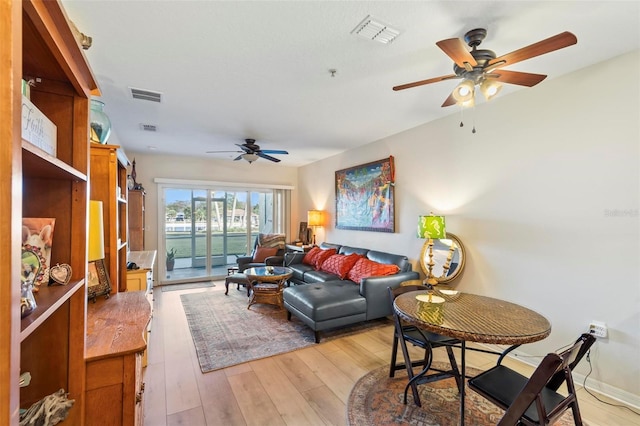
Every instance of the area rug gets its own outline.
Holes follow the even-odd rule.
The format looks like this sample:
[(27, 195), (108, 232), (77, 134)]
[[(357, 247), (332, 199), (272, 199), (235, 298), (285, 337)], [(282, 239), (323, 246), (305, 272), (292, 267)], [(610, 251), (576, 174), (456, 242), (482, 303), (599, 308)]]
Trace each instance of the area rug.
[[(384, 366), (370, 372), (361, 378), (353, 388), (348, 400), (347, 419), (349, 426), (390, 425), (450, 426), (457, 426), (459, 422), (459, 393), (454, 379), (450, 378), (418, 386), (422, 407), (415, 406), (410, 389), (408, 393), (408, 405), (403, 404), (404, 390), (408, 380), (405, 371), (398, 371), (395, 378), (389, 378), (389, 366)], [(495, 426), (505, 412), (468, 388), (465, 394), (465, 424), (477, 426)], [(553, 425), (556, 426), (574, 426), (573, 418), (570, 410)], [(433, 368), (447, 369), (447, 364), (434, 361)], [(480, 371), (467, 367), (467, 375), (477, 375)]]
[[(202, 373), (315, 345), (314, 332), (294, 316), (287, 322), (285, 310), (273, 305), (263, 304), (254, 304), (247, 310), (248, 299), (245, 291), (234, 291), (230, 288), (229, 295), (225, 296), (222, 291), (207, 291), (180, 295), (196, 350)], [(371, 321), (343, 328), (329, 330), (321, 332), (321, 343), (333, 339), (350, 335), (374, 328), (392, 324), (387, 318)]]
[(198, 282), (196, 283), (172, 284), (159, 286), (163, 292), (177, 291), (182, 290), (201, 288), (208, 288), (215, 287), (215, 284), (212, 282)]

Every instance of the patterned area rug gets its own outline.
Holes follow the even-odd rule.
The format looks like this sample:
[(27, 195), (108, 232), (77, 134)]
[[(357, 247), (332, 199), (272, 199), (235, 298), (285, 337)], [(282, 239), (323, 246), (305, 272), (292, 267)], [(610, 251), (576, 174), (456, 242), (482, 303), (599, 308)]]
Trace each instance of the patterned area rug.
[[(395, 378), (388, 378), (389, 366), (384, 366), (372, 371), (360, 379), (353, 388), (348, 401), (347, 416), (348, 426), (388, 425), (457, 426), (459, 422), (459, 395), (455, 380), (450, 378), (418, 386), (422, 407), (417, 407), (413, 402), (411, 389), (408, 394), (408, 405), (403, 404), (404, 388), (407, 382), (407, 374), (403, 371), (397, 371)], [(497, 424), (505, 412), (471, 390), (467, 389), (465, 396), (465, 424), (477, 426), (492, 426)], [(573, 426), (574, 422), (570, 410), (553, 425), (555, 426)], [(434, 368), (447, 369), (447, 364), (434, 362)], [(467, 375), (475, 375), (481, 372), (472, 368), (467, 368)]]
[[(315, 345), (314, 332), (294, 316), (288, 322), (286, 318), (286, 310), (267, 304), (254, 304), (247, 310), (248, 301), (245, 290), (236, 291), (235, 287), (230, 287), (228, 297), (221, 291), (208, 291), (180, 295), (196, 350), (202, 373)], [(321, 332), (321, 343), (374, 328), (388, 325), (392, 322), (385, 318), (342, 328)]]
[(189, 289), (202, 288), (208, 288), (215, 287), (215, 284), (212, 282), (197, 282), (199, 283), (194, 283), (174, 284), (158, 286), (163, 292), (177, 291)]

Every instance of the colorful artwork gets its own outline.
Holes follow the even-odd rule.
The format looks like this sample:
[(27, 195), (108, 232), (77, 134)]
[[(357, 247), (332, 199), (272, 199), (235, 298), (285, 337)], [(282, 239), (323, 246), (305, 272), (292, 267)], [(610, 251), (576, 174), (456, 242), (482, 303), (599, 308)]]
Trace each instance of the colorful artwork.
[(336, 171), (335, 181), (336, 185), (336, 229), (360, 230), (382, 232), (395, 232), (394, 219), (394, 171), (393, 156), (385, 159), (342, 170)]
[(34, 247), (38, 248), (44, 260), (41, 272), (36, 279), (35, 286), (43, 285), (47, 285), (49, 281), (49, 271), (51, 263), (51, 251), (53, 240), (53, 235), (55, 222), (55, 218), (23, 218), (22, 223), (22, 243), (23, 247)]

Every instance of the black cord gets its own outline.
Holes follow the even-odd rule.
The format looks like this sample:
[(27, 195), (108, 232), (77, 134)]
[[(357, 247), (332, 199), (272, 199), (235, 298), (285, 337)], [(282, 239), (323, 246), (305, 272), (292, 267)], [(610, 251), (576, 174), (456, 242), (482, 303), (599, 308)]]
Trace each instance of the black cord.
[(584, 377), (583, 386), (584, 390), (590, 395), (598, 401), (604, 404), (615, 407), (623, 408), (628, 410), (634, 414), (640, 416), (640, 414), (627, 406), (620, 404), (616, 404), (605, 401), (601, 399), (589, 390), (586, 386), (586, 381), (589, 376), (592, 372), (592, 366), (590, 358), (590, 349), (585, 356), (589, 366), (589, 370), (588, 374)]

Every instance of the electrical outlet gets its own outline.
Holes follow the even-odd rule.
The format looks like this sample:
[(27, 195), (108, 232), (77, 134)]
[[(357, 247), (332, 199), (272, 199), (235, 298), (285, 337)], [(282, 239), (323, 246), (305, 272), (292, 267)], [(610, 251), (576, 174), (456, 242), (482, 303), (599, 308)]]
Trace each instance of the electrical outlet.
[(589, 325), (589, 333), (594, 336), (600, 338), (606, 338), (608, 333), (607, 325), (603, 322), (596, 321), (592, 321)]

